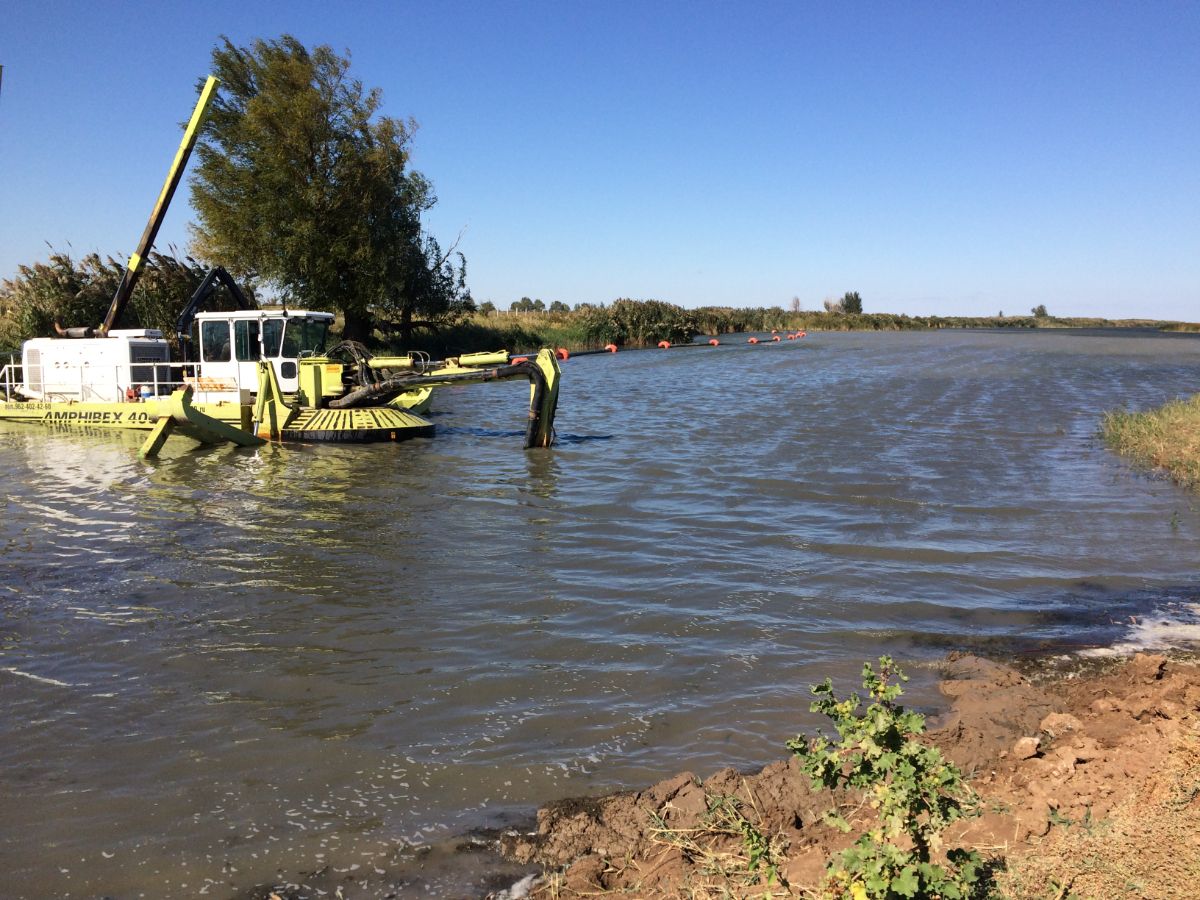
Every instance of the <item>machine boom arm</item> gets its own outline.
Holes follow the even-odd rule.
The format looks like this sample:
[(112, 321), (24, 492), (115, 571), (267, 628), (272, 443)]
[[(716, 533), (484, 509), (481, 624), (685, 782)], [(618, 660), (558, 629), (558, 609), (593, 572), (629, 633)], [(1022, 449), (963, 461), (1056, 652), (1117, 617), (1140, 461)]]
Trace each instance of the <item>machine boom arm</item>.
[(200, 127), (219, 82), (216, 77), (210, 75), (207, 79), (169, 171), (167, 177), (136, 250), (131, 256), (121, 281), (115, 293), (106, 317), (96, 332), (98, 336), (106, 336), (119, 320), (140, 277), (145, 258), (150, 251), (198, 137)]
[(239, 309), (248, 310), (255, 308), (254, 304), (249, 300), (239, 286), (223, 267), (217, 266), (208, 272), (181, 313), (176, 324), (176, 337), (180, 348), (184, 355), (184, 359), (192, 358), (187, 349), (190, 344), (190, 333), (196, 314), (216, 289), (218, 284), (225, 286), (229, 291)]

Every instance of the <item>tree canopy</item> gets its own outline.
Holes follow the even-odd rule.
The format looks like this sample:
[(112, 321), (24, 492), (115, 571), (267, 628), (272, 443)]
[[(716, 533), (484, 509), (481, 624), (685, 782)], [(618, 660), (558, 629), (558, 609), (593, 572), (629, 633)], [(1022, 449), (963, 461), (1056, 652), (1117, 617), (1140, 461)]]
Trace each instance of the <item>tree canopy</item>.
[(222, 82), (197, 147), (198, 163), (192, 182), (192, 202), (200, 220), (194, 228), (193, 252), (237, 274), (269, 284), (285, 301), (313, 308), (343, 311), (346, 338), (367, 339), (373, 327), (390, 325), (405, 330), (472, 308), (462, 253), (446, 252), (421, 228), (421, 215), (437, 202), (430, 182), (408, 165), (415, 122), (378, 115), (383, 95), (349, 76), (350, 60), (324, 45), (309, 49), (291, 35), (238, 47), (224, 37), (212, 53), (213, 72)]
[(545, 304), (541, 299), (535, 300), (528, 297), (522, 297), (519, 301), (513, 301), (510, 305), (510, 310), (516, 312), (539, 312), (545, 310)]

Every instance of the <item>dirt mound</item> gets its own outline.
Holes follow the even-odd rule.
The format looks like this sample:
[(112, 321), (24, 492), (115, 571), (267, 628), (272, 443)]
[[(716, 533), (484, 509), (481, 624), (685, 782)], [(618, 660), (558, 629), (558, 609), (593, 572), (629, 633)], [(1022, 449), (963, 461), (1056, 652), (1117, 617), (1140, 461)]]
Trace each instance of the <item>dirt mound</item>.
[[(1084, 896), (1184, 897), (1200, 876), (1200, 671), (1198, 665), (1142, 654), (1115, 668), (1088, 676), (1037, 683), (1010, 668), (968, 654), (948, 659), (941, 688), (952, 704), (927, 737), (966, 773), (982, 798), (985, 813), (947, 834), (947, 845), (975, 847), (994, 861), (1002, 887), (1012, 896), (1044, 896), (1048, 884)], [(726, 768), (703, 781), (686, 772), (641, 791), (559, 802), (539, 810), (536, 833), (506, 835), (502, 849), (513, 860), (541, 865), (546, 873), (533, 895), (572, 897), (611, 891), (649, 897), (796, 896), (818, 884), (829, 856), (854, 840), (822, 822), (834, 798), (813, 790), (793, 758), (748, 775)], [(856, 829), (868, 823), (860, 811), (842, 804)], [(1125, 859), (1125, 866), (1096, 861)]]

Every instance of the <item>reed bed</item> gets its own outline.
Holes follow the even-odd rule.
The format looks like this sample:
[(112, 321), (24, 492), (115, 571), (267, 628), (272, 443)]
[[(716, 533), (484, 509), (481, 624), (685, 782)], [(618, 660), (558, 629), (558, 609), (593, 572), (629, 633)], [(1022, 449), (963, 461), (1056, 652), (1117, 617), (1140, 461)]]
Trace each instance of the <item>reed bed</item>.
[(1104, 440), (1111, 448), (1140, 466), (1163, 472), (1182, 485), (1192, 490), (1200, 490), (1200, 393), (1187, 398), (1176, 399), (1158, 408), (1140, 412), (1112, 411), (1105, 414), (1101, 429)]

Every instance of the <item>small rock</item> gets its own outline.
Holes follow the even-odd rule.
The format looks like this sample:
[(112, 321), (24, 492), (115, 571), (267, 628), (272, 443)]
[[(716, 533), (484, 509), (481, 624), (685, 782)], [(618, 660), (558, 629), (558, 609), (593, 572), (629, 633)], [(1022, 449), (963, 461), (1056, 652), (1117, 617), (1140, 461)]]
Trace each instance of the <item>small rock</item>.
[(1053, 778), (1060, 779), (1066, 778), (1075, 772), (1076, 757), (1074, 751), (1068, 748), (1062, 748), (1057, 750), (1047, 759), (1050, 764), (1050, 774)]
[(1075, 740), (1072, 746), (1072, 751), (1075, 761), (1079, 763), (1086, 763), (1102, 757), (1104, 754), (1097, 741), (1090, 737), (1080, 737)]
[(1040, 748), (1040, 738), (1036, 737), (1021, 737), (1014, 745), (1012, 749), (1012, 753), (1015, 758), (1019, 760), (1029, 759), (1038, 755)]
[(1170, 700), (1163, 700), (1159, 705), (1157, 712), (1163, 719), (1178, 719), (1186, 717), (1189, 711), (1182, 705)]
[(1131, 684), (1146, 684), (1155, 682), (1162, 678), (1167, 662), (1166, 656), (1160, 654), (1138, 653), (1133, 658), (1126, 666), (1126, 672)]
[(1090, 708), (1093, 713), (1099, 715), (1105, 713), (1116, 711), (1118, 707), (1114, 701), (1108, 698), (1100, 698), (1091, 703)]
[(605, 862), (597, 856), (591, 855), (582, 858), (570, 866), (566, 873), (565, 880), (567, 889), (577, 894), (591, 894), (603, 889), (602, 876), (605, 869)]
[(1050, 807), (1044, 802), (1035, 800), (1030, 808), (1017, 811), (1014, 817), (1018, 825), (1017, 840), (1024, 840), (1030, 837), (1040, 837), (1048, 833), (1050, 827), (1049, 814)]
[(1082, 722), (1072, 715), (1064, 713), (1051, 713), (1041, 720), (1039, 729), (1053, 738), (1068, 732), (1082, 729)]
[(663, 781), (649, 788), (644, 794), (658, 804), (662, 804), (671, 800), (681, 791), (697, 786), (698, 780), (691, 772), (683, 772), (669, 779)]
[(1142, 721), (1159, 716), (1159, 703), (1154, 697), (1131, 697), (1126, 707), (1128, 712), (1135, 720)]

